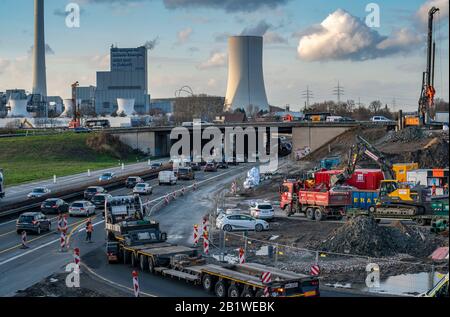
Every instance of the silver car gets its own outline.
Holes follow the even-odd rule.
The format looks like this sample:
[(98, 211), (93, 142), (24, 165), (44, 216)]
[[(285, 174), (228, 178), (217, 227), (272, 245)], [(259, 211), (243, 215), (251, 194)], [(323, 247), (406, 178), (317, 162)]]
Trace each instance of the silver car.
[(94, 215), (96, 210), (96, 206), (92, 203), (88, 201), (75, 201), (70, 205), (69, 210), (69, 216), (85, 216), (87, 217), (91, 215)]

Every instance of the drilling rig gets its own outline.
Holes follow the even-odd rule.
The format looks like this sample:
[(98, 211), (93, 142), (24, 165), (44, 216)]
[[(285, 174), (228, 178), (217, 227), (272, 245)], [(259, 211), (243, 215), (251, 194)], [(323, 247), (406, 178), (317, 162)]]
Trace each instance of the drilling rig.
[(428, 27), (427, 50), (427, 55), (426, 70), (427, 71), (423, 72), (421, 94), (420, 94), (418, 114), (419, 116), (419, 124), (422, 126), (426, 126), (430, 124), (432, 120), (431, 110), (434, 105), (434, 98), (435, 94), (434, 81), (435, 53), (435, 43), (433, 39), (433, 20), (434, 16), (440, 9), (433, 6), (428, 13)]
[(79, 106), (77, 100), (76, 91), (77, 93), (77, 87), (79, 86), (79, 82), (77, 81), (71, 85), (72, 91), (72, 99), (74, 107), (73, 111), (73, 115), (72, 119), (69, 123), (69, 128), (72, 129), (79, 128), (81, 125), (81, 121), (80, 117), (81, 117)]

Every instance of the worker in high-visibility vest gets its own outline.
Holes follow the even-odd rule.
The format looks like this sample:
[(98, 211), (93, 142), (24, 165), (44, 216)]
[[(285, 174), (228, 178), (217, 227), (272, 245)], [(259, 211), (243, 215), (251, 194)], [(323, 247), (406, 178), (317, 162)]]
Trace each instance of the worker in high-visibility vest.
[(437, 189), (435, 184), (433, 184), (432, 187), (432, 196), (436, 196), (436, 189)]
[(86, 241), (88, 242), (92, 242), (92, 238), (93, 226), (91, 221), (89, 220), (86, 224)]

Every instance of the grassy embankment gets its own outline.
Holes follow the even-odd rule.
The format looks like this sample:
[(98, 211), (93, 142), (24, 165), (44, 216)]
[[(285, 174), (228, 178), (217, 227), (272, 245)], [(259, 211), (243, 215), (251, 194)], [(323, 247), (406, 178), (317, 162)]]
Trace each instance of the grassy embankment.
[[(133, 162), (142, 157), (133, 152), (131, 149), (114, 140), (102, 144), (101, 148), (97, 149), (93, 146), (87, 146), (87, 138), (99, 137), (93, 134), (75, 134), (70, 132), (57, 135), (47, 136), (36, 136), (5, 138), (0, 139), (0, 168), (3, 168), (6, 185), (11, 185), (38, 180), (51, 178), (55, 175), (59, 176), (64, 176), (84, 172), (89, 169), (93, 170), (106, 168), (119, 165), (122, 162)], [(120, 148), (119, 152), (115, 149)], [(97, 145), (103, 141), (97, 142)]]

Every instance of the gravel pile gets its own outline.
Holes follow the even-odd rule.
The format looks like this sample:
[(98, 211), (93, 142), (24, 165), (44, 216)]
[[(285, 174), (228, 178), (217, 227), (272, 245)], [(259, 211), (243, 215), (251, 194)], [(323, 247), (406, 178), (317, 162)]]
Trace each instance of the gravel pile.
[(355, 218), (333, 231), (321, 244), (318, 249), (330, 252), (343, 253), (375, 257), (379, 257), (390, 256), (398, 254), (407, 254), (417, 257), (428, 257), (439, 245), (439, 241), (426, 229), (415, 226), (405, 226), (399, 222), (395, 222), (389, 226), (379, 226), (374, 218), (362, 216)]
[(397, 132), (392, 133), (388, 134), (384, 140), (386, 142), (390, 142), (394, 143), (396, 142), (407, 143), (415, 141), (419, 141), (423, 139), (424, 135), (424, 131), (420, 128), (416, 127), (408, 127), (404, 129)]

